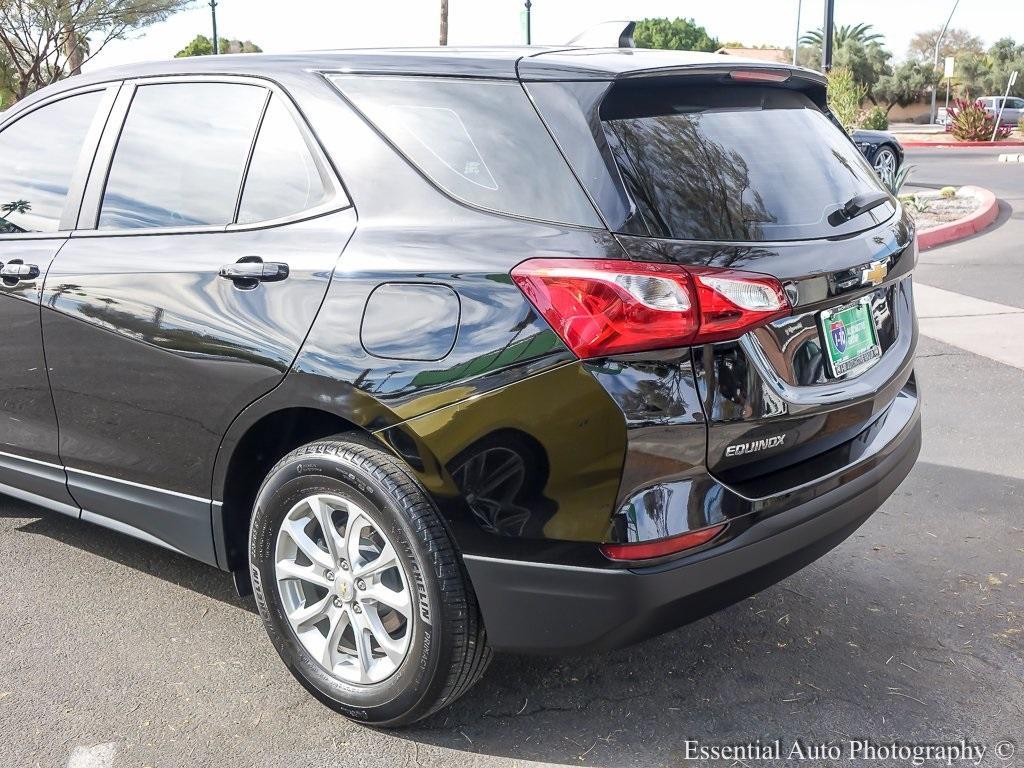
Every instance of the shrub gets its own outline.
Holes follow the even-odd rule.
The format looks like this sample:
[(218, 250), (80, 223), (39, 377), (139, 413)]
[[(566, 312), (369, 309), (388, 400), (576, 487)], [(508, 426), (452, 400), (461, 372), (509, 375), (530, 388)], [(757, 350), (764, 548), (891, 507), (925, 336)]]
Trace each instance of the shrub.
[(1018, 125), (1017, 127), (1018, 131), (1022, 134), (1024, 134), (1024, 116), (1021, 116), (1018, 121)]
[(874, 106), (863, 114), (861, 118), (860, 127), (869, 130), (887, 130), (889, 126), (888, 116), (880, 106)]
[(837, 66), (828, 73), (827, 97), (829, 109), (844, 128), (851, 131), (856, 125), (858, 116), (860, 112), (860, 104), (865, 94), (865, 89), (857, 83), (852, 71), (846, 67)]
[(956, 188), (951, 186), (945, 186), (940, 191), (940, 196), (944, 199), (951, 199), (956, 197)]
[[(958, 141), (991, 141), (996, 124), (996, 119), (988, 114), (980, 102), (970, 102), (957, 98), (952, 106), (947, 109), (947, 113), (950, 119), (948, 126), (950, 131)], [(1009, 135), (1010, 131), (1009, 127), (1000, 126), (994, 133), (996, 139), (1004, 138)]]

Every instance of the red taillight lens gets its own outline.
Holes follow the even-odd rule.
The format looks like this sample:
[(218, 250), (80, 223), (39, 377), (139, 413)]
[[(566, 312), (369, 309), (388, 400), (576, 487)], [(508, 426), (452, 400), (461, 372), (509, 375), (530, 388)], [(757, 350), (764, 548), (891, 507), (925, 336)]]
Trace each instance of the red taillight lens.
[(789, 314), (790, 306), (781, 284), (773, 277), (726, 270), (693, 268), (691, 272), (697, 286), (698, 301), (701, 313), (699, 340), (705, 342), (733, 339), (758, 326)]
[(620, 561), (636, 561), (652, 559), (678, 553), (685, 550), (694, 548), (707, 543), (714, 539), (726, 528), (728, 524), (720, 524), (714, 526), (655, 541), (624, 544), (604, 544), (600, 545), (601, 552), (610, 559)]
[(581, 358), (676, 347), (740, 337), (746, 331), (789, 313), (789, 305), (781, 285), (772, 277), (716, 268), (683, 268), (675, 265), (609, 260), (563, 259), (533, 259), (516, 266), (511, 273), (515, 282), (572, 351)]
[(633, 263), (613, 260), (535, 259), (519, 264), (511, 273), (515, 282), (567, 345), (581, 358), (686, 345), (692, 340), (697, 328), (693, 286), (688, 273), (669, 265)]

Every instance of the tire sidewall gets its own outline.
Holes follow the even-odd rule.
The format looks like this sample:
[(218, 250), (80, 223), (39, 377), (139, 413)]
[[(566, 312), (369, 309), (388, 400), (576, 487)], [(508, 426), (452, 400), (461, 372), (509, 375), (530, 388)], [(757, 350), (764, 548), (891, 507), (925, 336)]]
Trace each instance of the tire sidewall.
[[(366, 468), (348, 459), (342, 448), (336, 453), (319, 453), (288, 457), (274, 468), (261, 489), (256, 502), (250, 531), (249, 560), (255, 600), (275, 649), (300, 683), (322, 702), (352, 719), (380, 725), (406, 716), (422, 702), (430, 702), (434, 688), (443, 682), (444, 649), (435, 629), (443, 606), (437, 577), (409, 519), (402, 513), (400, 504)], [(410, 647), (400, 667), (388, 679), (372, 685), (353, 685), (331, 675), (305, 649), (290, 626), (278, 589), (274, 564), (279, 529), (286, 514), (303, 498), (318, 493), (333, 494), (356, 503), (388, 535), (404, 568), (414, 607)]]

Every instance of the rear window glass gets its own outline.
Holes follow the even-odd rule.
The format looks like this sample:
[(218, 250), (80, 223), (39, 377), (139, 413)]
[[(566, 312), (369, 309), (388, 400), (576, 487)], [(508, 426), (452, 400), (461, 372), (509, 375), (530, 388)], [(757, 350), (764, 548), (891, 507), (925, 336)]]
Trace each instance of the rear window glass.
[(435, 184), (459, 200), (489, 210), (541, 220), (597, 227), (602, 225), (594, 210), (518, 82), (445, 80), (430, 78), (349, 77), (339, 75), (330, 77), (337, 87), (395, 146)]
[(854, 146), (804, 94), (779, 88), (736, 86), (691, 87), (634, 86), (613, 89), (601, 107), (601, 120), (623, 179), (636, 205), (641, 225), (630, 228), (663, 238), (716, 241), (760, 241), (805, 239), (846, 234), (864, 230), (891, 217), (895, 210), (889, 202), (838, 226), (829, 225), (828, 216), (856, 195), (882, 189), (875, 175)]

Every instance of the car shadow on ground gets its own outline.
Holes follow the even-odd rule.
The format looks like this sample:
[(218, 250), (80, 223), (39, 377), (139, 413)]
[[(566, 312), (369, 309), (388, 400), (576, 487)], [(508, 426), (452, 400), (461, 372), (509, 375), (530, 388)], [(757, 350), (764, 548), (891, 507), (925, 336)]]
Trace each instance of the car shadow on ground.
[(250, 599), (238, 598), (230, 574), (187, 557), (103, 527), (3, 496), (5, 504), (0, 510), (0, 517), (31, 519), (16, 529), (25, 533), (46, 536), (57, 541), (148, 574), (238, 608), (256, 613), (255, 603)]

